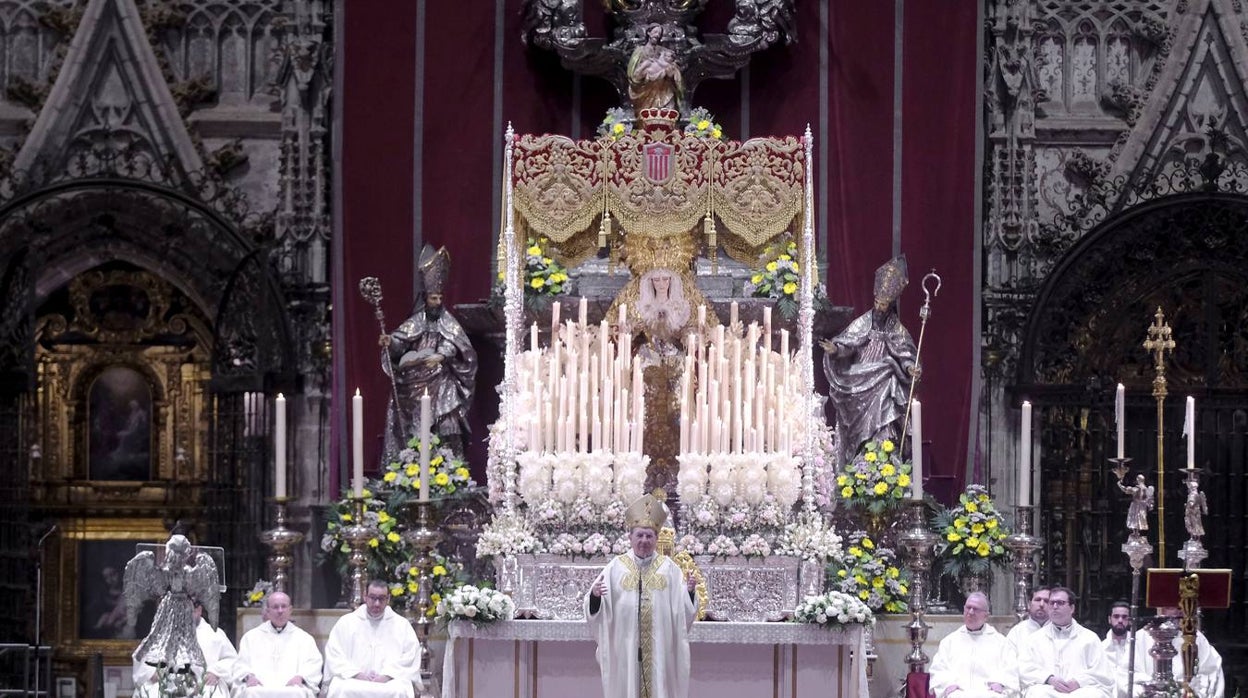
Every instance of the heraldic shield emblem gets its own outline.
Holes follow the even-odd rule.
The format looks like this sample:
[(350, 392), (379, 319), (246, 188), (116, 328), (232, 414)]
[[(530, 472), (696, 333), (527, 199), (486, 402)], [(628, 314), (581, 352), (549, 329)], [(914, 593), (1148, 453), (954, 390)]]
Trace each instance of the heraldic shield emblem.
[(674, 166), (674, 146), (664, 143), (650, 143), (643, 146), (643, 153), (644, 157), (643, 172), (645, 178), (654, 184), (661, 185), (667, 182), (672, 177)]

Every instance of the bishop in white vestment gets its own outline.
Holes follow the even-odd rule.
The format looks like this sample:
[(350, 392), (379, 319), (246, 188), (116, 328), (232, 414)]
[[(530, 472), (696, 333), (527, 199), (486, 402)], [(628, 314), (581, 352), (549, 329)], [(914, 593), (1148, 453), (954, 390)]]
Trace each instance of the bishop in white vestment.
[(986, 623), (989, 612), (988, 598), (982, 592), (973, 592), (967, 598), (964, 608), (964, 625), (942, 639), (930, 667), (930, 688), (938, 698), (994, 698), (1008, 691), (1016, 691), (1018, 687), (1014, 648), (1002, 634)]
[(689, 631), (695, 618), (695, 608), (692, 598), (692, 582), (671, 558), (655, 553), (657, 533), (667, 518), (662, 499), (646, 494), (630, 506), (626, 515), (630, 530), (631, 551), (613, 559), (595, 581), (584, 602), (585, 613), (597, 643), (596, 656), (601, 670), (604, 698), (688, 698), (690, 668)]
[(265, 612), (268, 620), (243, 635), (233, 671), (234, 683), (237, 687), (236, 698), (310, 698), (318, 694), (322, 676), (322, 656), (311, 635), (290, 622), (290, 599), (284, 592), (272, 592), (265, 598)]
[(331, 678), (327, 698), (412, 698), (421, 682), (419, 675), (419, 641), (409, 621), (389, 607), (390, 595), (386, 582), (374, 580), (367, 587), (364, 605), (339, 619), (331, 631), (325, 650), (327, 672)]
[[(199, 600), (194, 599), (194, 610), (196, 638), (205, 660), (206, 666), (203, 676), (199, 677), (205, 688), (201, 695), (205, 698), (230, 698), (229, 683), (237, 653), (232, 643), (220, 628), (214, 628), (202, 618), (202, 605)], [(134, 698), (158, 698), (159, 692), (156, 683), (158, 679), (155, 666), (134, 660), (133, 666)]]
[(1019, 652), (1020, 680), (1026, 691), (1026, 698), (1060, 698), (1066, 694), (1074, 698), (1111, 698), (1113, 690), (1113, 670), (1105, 654), (1099, 636), (1074, 621), (1075, 597), (1071, 591), (1063, 587), (1055, 587), (1050, 590), (1049, 609), (1049, 623), (1026, 638)]

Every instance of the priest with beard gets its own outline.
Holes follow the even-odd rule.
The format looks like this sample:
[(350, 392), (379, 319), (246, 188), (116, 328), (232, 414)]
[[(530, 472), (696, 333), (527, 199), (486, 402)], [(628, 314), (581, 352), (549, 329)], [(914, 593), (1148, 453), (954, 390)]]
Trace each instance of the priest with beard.
[(670, 557), (656, 553), (657, 535), (667, 518), (664, 493), (657, 490), (656, 495), (644, 495), (629, 506), (625, 516), (632, 550), (613, 559), (595, 580), (584, 602), (585, 614), (597, 643), (596, 655), (601, 671), (604, 698), (687, 698), (690, 672), (689, 631), (695, 618), (694, 589), (696, 581), (686, 575)]
[(1016, 649), (1021, 649), (1027, 637), (1042, 628), (1048, 621), (1048, 603), (1050, 590), (1048, 586), (1039, 586), (1033, 591), (1028, 610), (1028, 617), (1014, 625), (1007, 634), (1007, 638)]
[[(1124, 601), (1117, 601), (1112, 604), (1108, 620), (1110, 627), (1102, 643), (1105, 654), (1114, 668), (1115, 695), (1121, 698), (1125, 698), (1128, 694), (1131, 621), (1130, 605)], [(1141, 665), (1135, 667), (1137, 672), (1141, 670)]]
[(938, 698), (992, 698), (1017, 690), (1017, 673), (1014, 663), (1015, 651), (1005, 636), (986, 623), (990, 607), (986, 595), (981, 592), (972, 592), (965, 601), (963, 612), (964, 625), (942, 639), (932, 661), (930, 672), (930, 688)]
[(326, 670), (331, 679), (326, 698), (414, 698), (416, 688), (421, 687), (418, 662), (420, 643), (409, 621), (389, 607), (391, 595), (388, 584), (380, 580), (373, 580), (367, 585), (364, 604), (338, 620), (331, 631), (325, 648)]
[(476, 352), (460, 323), (444, 308), (442, 291), (449, 273), (450, 256), (444, 247), (435, 252), (427, 245), (421, 255), (419, 266), (424, 288), (412, 315), (391, 334), (381, 336), (380, 343), (384, 352), (382, 366), (385, 373), (393, 376), (395, 390), (387, 410), (385, 450), (387, 459), (394, 459), (416, 433), (420, 421), (421, 399), (426, 393), (431, 397), (431, 428), (454, 453), (462, 454), (468, 433), (467, 410), (472, 401), (478, 364)]

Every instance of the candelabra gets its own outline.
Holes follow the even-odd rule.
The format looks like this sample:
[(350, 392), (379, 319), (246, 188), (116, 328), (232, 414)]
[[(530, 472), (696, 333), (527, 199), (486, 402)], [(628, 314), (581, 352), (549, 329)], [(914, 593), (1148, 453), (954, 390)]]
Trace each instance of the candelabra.
[(434, 504), (427, 500), (408, 501), (405, 511), (411, 522), (403, 536), (415, 556), (413, 563), (418, 573), (418, 587), (414, 608), (409, 608), (409, 618), (420, 641), (419, 671), (424, 686), (428, 691), (433, 684), (432, 657), (428, 639), (433, 622), (431, 618), (434, 553), (443, 536), (436, 528)]
[[(1135, 631), (1139, 601), (1141, 572), (1147, 558), (1153, 553), (1153, 547), (1137, 528), (1130, 528), (1127, 542), (1122, 545), (1121, 549), (1128, 557), (1132, 572), (1132, 578), (1130, 616), (1130, 632), (1128, 638), (1128, 686), (1134, 686), (1135, 662)], [(1109, 459), (1115, 464), (1111, 471), (1117, 476), (1119, 488), (1125, 490), (1123, 483), (1126, 475), (1129, 471), (1130, 457)], [(1128, 525), (1132, 526), (1132, 517), (1128, 516)], [(1133, 507), (1135, 504), (1136, 492), (1133, 496)]]
[(1004, 539), (1004, 544), (1011, 554), (1011, 566), (1014, 574), (1015, 596), (1015, 613), (1017, 620), (1021, 622), (1029, 616), (1030, 583), (1036, 571), (1035, 552), (1043, 546), (1043, 539), (1032, 534), (1032, 522), (1034, 505), (1019, 505), (1015, 506), (1015, 531)]
[(351, 496), (352, 525), (343, 527), (342, 532), (344, 538), (350, 546), (351, 552), (348, 563), (351, 570), (351, 593), (350, 604), (353, 609), (363, 604), (366, 591), (368, 556), (366, 552), (370, 541), (378, 535), (377, 527), (367, 524), (364, 517), (365, 501), (363, 497)]
[(934, 547), (938, 539), (928, 528), (925, 518), (926, 508), (923, 500), (910, 500), (907, 504), (908, 528), (897, 538), (911, 574), (909, 605), (912, 618), (907, 628), (912, 650), (906, 659), (911, 672), (924, 672), (929, 658), (923, 651), (922, 647), (926, 640), (929, 627), (924, 618), (927, 600), (927, 579), (934, 556)]
[(1199, 489), (1199, 476), (1201, 472), (1200, 468), (1190, 467), (1184, 471), (1187, 475), (1186, 483), (1188, 492), (1184, 515), (1185, 526), (1190, 536), (1178, 553), (1178, 557), (1183, 560), (1185, 569), (1199, 569), (1204, 561), (1208, 556), (1208, 552), (1203, 546), (1201, 539), (1204, 534), (1202, 514), (1207, 511), (1205, 496)]
[(288, 498), (283, 496), (272, 499), (275, 510), (275, 523), (274, 528), (260, 532), (260, 540), (272, 551), (267, 559), (269, 575), (274, 590), (290, 594), (288, 573), (293, 565), (293, 550), (304, 538), (303, 534), (287, 527), (287, 514)]

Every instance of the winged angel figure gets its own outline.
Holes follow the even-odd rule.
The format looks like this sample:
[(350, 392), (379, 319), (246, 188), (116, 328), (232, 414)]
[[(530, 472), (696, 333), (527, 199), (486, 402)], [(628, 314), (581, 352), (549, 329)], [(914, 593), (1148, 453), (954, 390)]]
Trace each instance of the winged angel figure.
[(205, 668), (206, 662), (196, 639), (193, 599), (201, 600), (206, 618), (214, 629), (218, 621), (219, 577), (215, 563), (208, 554), (196, 549), (184, 535), (173, 535), (166, 544), (163, 564), (158, 564), (152, 551), (139, 552), (125, 567), (124, 588), (128, 626), (134, 627), (140, 607), (147, 599), (160, 598), (150, 632), (133, 654), (135, 661), (177, 672), (184, 672), (187, 667)]

